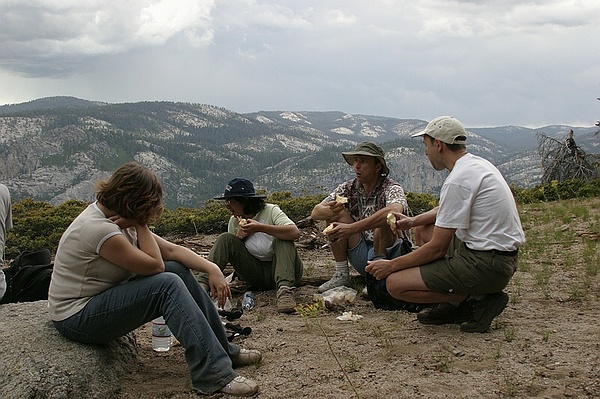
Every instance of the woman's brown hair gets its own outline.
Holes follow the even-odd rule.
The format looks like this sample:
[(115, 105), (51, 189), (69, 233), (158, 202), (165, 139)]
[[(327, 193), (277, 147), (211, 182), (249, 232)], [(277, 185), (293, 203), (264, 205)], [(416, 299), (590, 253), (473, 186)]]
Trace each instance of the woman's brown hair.
[(99, 181), (96, 188), (96, 198), (98, 202), (123, 217), (136, 220), (136, 222), (143, 225), (148, 223), (151, 220), (157, 220), (160, 216), (164, 208), (163, 201), (163, 191), (162, 186), (157, 176), (149, 169), (135, 162), (129, 162), (118, 168), (107, 181)]

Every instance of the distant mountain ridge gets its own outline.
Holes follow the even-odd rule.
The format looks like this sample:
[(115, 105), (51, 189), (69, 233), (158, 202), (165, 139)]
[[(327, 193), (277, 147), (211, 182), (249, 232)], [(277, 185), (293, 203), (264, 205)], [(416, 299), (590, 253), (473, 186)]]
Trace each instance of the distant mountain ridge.
[[(296, 194), (325, 194), (337, 184), (353, 175), (351, 167), (344, 162), (340, 153), (353, 148), (358, 142), (367, 140), (380, 143), (385, 150), (392, 177), (400, 182), (407, 191), (437, 193), (446, 174), (433, 171), (424, 155), (422, 142), (409, 137), (425, 127), (427, 121), (335, 112), (264, 111), (241, 114), (219, 107), (203, 104), (164, 102), (145, 102), (114, 104), (83, 100), (72, 97), (50, 97), (24, 103), (0, 106), (0, 149), (2, 166), (0, 180), (8, 186), (15, 200), (29, 197), (57, 204), (69, 199), (92, 200), (95, 180), (106, 177), (123, 162), (134, 160), (153, 168), (164, 183), (167, 206), (199, 206), (206, 200), (221, 193), (226, 182), (233, 177), (246, 176), (267, 192), (290, 191)], [(528, 186), (538, 183), (541, 175), (536, 136), (537, 131), (561, 138), (573, 128), (577, 143), (589, 152), (599, 153), (596, 127), (550, 126), (538, 129), (508, 126), (495, 128), (469, 128), (468, 148), (470, 152), (484, 156), (498, 166), (508, 181), (518, 186)]]

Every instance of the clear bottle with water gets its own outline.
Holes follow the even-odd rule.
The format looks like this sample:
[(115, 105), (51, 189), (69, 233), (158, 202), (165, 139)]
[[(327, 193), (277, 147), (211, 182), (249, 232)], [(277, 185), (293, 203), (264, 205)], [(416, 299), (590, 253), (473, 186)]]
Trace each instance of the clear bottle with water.
[(255, 304), (254, 296), (253, 296), (252, 292), (248, 291), (243, 294), (241, 303), (244, 310), (249, 310), (253, 308), (254, 308)]
[(164, 352), (169, 350), (171, 346), (171, 339), (172, 335), (170, 330), (166, 324), (164, 319), (162, 316), (157, 318), (152, 321), (152, 346), (154, 351), (160, 352)]

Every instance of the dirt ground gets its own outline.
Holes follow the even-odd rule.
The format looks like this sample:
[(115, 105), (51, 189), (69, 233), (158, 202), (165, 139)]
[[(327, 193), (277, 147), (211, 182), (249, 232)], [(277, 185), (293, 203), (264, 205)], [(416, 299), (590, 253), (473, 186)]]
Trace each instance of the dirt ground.
[[(511, 299), (507, 308), (492, 324), (493, 330), (485, 334), (463, 334), (457, 325), (435, 326), (420, 325), (412, 313), (378, 310), (359, 294), (345, 310), (363, 317), (356, 321), (339, 321), (343, 309), (322, 312), (317, 319), (276, 313), (275, 291), (255, 292), (256, 307), (234, 322), (253, 329), (249, 336), (235, 338), (234, 342), (246, 348), (257, 349), (264, 353), (261, 365), (238, 369), (239, 373), (257, 381), (261, 388), (256, 398), (486, 398), (600, 398), (600, 274), (598, 270), (600, 199), (588, 200), (583, 206), (590, 210), (584, 220), (567, 214), (562, 225), (554, 219), (542, 219), (550, 211), (544, 206), (530, 206), (524, 210), (523, 223), (530, 241), (521, 251), (520, 269), (506, 290)], [(194, 398), (181, 346), (175, 346), (168, 352), (159, 354), (151, 350), (150, 324), (136, 330), (139, 346), (139, 365), (124, 377), (120, 399), (149, 398)], [(318, 283), (329, 278), (333, 270), (332, 258), (317, 228), (304, 229), (300, 242), (309, 242), (312, 248), (300, 248), (305, 265), (306, 284), (295, 290), (298, 303), (313, 303)], [(216, 236), (204, 236), (178, 240), (201, 254), (207, 252)], [(558, 237), (542, 235), (551, 230), (569, 234)], [(565, 253), (585, 253), (591, 257), (565, 257)], [(205, 397), (212, 398), (230, 397), (226, 395), (216, 394)], [(355, 277), (356, 288), (360, 289), (360, 279)]]

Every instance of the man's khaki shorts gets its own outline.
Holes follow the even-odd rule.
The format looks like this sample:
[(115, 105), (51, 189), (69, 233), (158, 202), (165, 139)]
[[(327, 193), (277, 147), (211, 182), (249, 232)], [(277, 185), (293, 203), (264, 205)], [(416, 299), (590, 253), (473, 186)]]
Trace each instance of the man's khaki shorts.
[(433, 291), (478, 295), (498, 292), (504, 289), (517, 269), (518, 255), (517, 251), (510, 253), (498, 251), (477, 251), (469, 249), (458, 238), (454, 237), (444, 258), (438, 260), (420, 267), (421, 276), (426, 286)]

